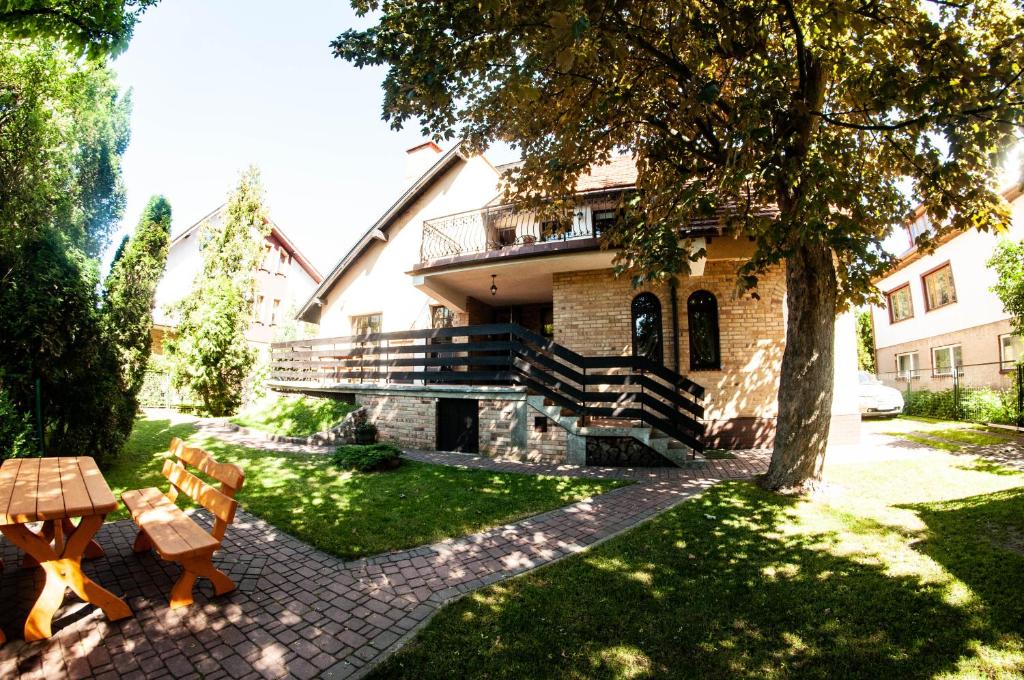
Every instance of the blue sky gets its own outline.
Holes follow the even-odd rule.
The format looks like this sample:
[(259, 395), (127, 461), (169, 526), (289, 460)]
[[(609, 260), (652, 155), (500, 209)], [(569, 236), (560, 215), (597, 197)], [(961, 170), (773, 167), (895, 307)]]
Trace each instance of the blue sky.
[[(241, 169), (253, 162), (262, 170), (272, 217), (322, 271), (330, 268), (343, 252), (397, 197), (405, 170), (404, 150), (423, 141), (416, 124), (398, 133), (380, 119), (383, 69), (359, 70), (333, 57), (328, 43), (346, 28), (366, 25), (343, 0), (315, 0), (298, 5), (264, 0), (167, 0), (146, 12), (127, 51), (112, 64), (122, 86), (133, 88), (132, 140), (123, 162), (128, 201), (122, 228), (131, 228), (150, 195), (161, 193), (170, 200), (174, 214), (173, 233), (186, 228), (225, 200)], [(507, 149), (488, 156), (500, 162), (515, 159)]]
[[(357, 69), (333, 57), (328, 43), (346, 28), (367, 26), (368, 20), (357, 18), (346, 0), (312, 0), (295, 5), (267, 0), (166, 0), (145, 13), (128, 49), (112, 64), (123, 86), (133, 88), (132, 140), (123, 162), (128, 201), (122, 229), (131, 228), (151, 194), (164, 194), (174, 210), (174, 234), (197, 221), (224, 201), (242, 169), (253, 162), (262, 170), (272, 217), (319, 269), (326, 272), (360, 234), (394, 201), (403, 185), (405, 150), (423, 141), (416, 124), (396, 133), (380, 117), (384, 69)], [(514, 160), (516, 156), (505, 147), (487, 154), (496, 163)], [(885, 244), (895, 251), (904, 249), (903, 236), (897, 235)]]

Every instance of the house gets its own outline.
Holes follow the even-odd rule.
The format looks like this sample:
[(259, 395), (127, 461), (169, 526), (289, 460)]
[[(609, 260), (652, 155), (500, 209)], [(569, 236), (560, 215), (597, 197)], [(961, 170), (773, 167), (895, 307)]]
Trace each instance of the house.
[(1018, 187), (1003, 192), (1013, 211), (1012, 227), (1005, 235), (974, 230), (956, 231), (943, 236), (931, 254), (915, 248), (914, 241), (930, 225), (924, 208), (919, 208), (906, 228), (909, 248), (896, 266), (875, 284), (885, 295), (885, 305), (872, 310), (877, 371), (884, 383), (903, 389), (938, 391), (951, 388), (955, 377), (974, 386), (1009, 387), (1015, 364), (1024, 354), (1024, 346), (1020, 337), (1012, 333), (1009, 316), (991, 288), (997, 281), (996, 273), (986, 265), (999, 239), (1024, 239), (1024, 200)]
[[(383, 437), (414, 447), (451, 449), (579, 464), (669, 464), (707, 447), (740, 448), (770, 446), (775, 430), (778, 382), (785, 335), (785, 283), (781, 268), (761, 279), (757, 296), (736, 295), (736, 272), (753, 251), (753, 243), (724, 231), (716, 220), (691, 225), (683, 231), (694, 251), (707, 250), (675, 288), (667, 284), (634, 289), (628, 276), (615, 276), (613, 251), (601, 248), (600, 231), (616, 221), (623, 194), (635, 189), (636, 167), (629, 156), (593, 168), (578, 181), (575, 208), (561, 220), (500, 204), (503, 176), (513, 165), (495, 167), (484, 157), (427, 143), (407, 151), (411, 180), (399, 197), (348, 251), (299, 310), (298, 319), (320, 326), (317, 340), (275, 344), (271, 386), (279, 391), (328, 392), (367, 405)], [(832, 441), (854, 441), (859, 433), (859, 416), (852, 389), (837, 388)], [(856, 384), (852, 318), (842, 317), (837, 372), (840, 386)]]
[[(322, 276), (277, 225), (271, 221), (271, 231), (264, 241), (264, 258), (255, 274), (256, 290), (254, 317), (247, 334), (247, 339), (255, 345), (265, 347), (276, 338), (284, 325), (291, 323), (295, 308), (323, 281)], [(151, 332), (153, 353), (163, 354), (163, 340), (174, 334), (177, 322), (173, 313), (168, 310), (168, 306), (182, 299), (191, 291), (196, 275), (203, 269), (199, 242), (201, 225), (208, 221), (215, 226), (221, 224), (226, 205), (221, 205), (171, 240), (165, 271), (156, 291), (153, 328)]]

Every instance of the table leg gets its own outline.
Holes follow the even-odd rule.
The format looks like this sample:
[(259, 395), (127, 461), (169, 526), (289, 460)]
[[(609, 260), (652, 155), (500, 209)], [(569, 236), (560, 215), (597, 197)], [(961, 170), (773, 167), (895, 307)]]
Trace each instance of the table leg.
[[(43, 522), (40, 535), (49, 543), (54, 542), (60, 529), (64, 540), (74, 532), (76, 528), (70, 518), (64, 518), (61, 520), (50, 520)], [(84, 552), (84, 559), (96, 559), (105, 555), (104, 549), (94, 540), (90, 540)], [(25, 569), (38, 567), (39, 563), (35, 558), (26, 553), (22, 559), (21, 568)], [(59, 553), (63, 548), (59, 545), (54, 545), (55, 552)], [(59, 521), (61, 526), (55, 525)]]
[(83, 600), (101, 608), (111, 621), (131, 616), (131, 611), (125, 602), (89, 579), (82, 571), (80, 562), (86, 549), (103, 522), (103, 516), (85, 517), (67, 538), (64, 548), (59, 556), (43, 535), (36, 534), (23, 525), (0, 525), (0, 530), (9, 540), (34, 558), (44, 569), (46, 577), (44, 588), (29, 614), (24, 630), (26, 642), (51, 637), (52, 618), (62, 602), (66, 588), (70, 588)]

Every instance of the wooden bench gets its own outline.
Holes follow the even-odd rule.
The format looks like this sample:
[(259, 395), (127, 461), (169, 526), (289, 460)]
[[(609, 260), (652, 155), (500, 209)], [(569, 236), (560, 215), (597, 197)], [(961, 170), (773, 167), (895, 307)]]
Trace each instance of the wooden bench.
[[(162, 559), (179, 563), (184, 571), (171, 589), (170, 602), (172, 609), (193, 603), (192, 589), (198, 577), (205, 577), (212, 582), (217, 595), (228, 593), (237, 587), (229, 577), (213, 565), (212, 556), (220, 547), (227, 526), (233, 521), (237, 506), (234, 496), (244, 483), (244, 473), (238, 466), (218, 462), (208, 453), (201, 449), (185, 446), (181, 440), (173, 438), (170, 449), (175, 458), (166, 460), (161, 473), (172, 483), (166, 494), (154, 487), (123, 492), (122, 499), (140, 530), (132, 548), (137, 553), (154, 549)], [(179, 492), (184, 494), (211, 512), (215, 519), (212, 530), (209, 534), (174, 504)], [(187, 464), (221, 483), (219, 490), (185, 469)]]

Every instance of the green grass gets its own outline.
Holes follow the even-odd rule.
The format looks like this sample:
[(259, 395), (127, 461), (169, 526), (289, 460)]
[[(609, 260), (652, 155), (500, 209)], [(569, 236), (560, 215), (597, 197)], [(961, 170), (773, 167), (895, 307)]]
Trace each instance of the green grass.
[(889, 434), (906, 440), (953, 453), (960, 451), (962, 447), (957, 444), (911, 433), (890, 432), (884, 434)]
[(1022, 677), (1024, 668), (1024, 477), (961, 468), (963, 458), (936, 451), (924, 451), (910, 460), (834, 465), (828, 469), (829, 494), (820, 500), (800, 500), (769, 494), (746, 482), (727, 482), (638, 528), (585, 553), (470, 595), (441, 611), (415, 640), (377, 671), (376, 678), (645, 678), (649, 677), (830, 678), (929, 678)]
[(946, 428), (944, 429), (930, 430), (927, 434), (940, 438), (969, 445), (980, 446), (1002, 444), (1010, 441), (1009, 437), (992, 434), (986, 431), (973, 429), (961, 428)]
[(230, 422), (243, 426), (278, 435), (301, 437), (328, 430), (342, 421), (347, 414), (356, 408), (356, 405), (328, 398), (282, 396), (270, 401), (257, 404), (231, 418)]
[[(565, 505), (621, 485), (617, 482), (498, 473), (481, 470), (470, 470), (405, 461), (398, 470), (382, 473), (345, 472), (332, 465), (328, 456), (257, 451), (195, 434), (192, 425), (172, 425), (168, 420), (139, 419), (121, 458), (104, 475), (117, 496), (126, 489), (153, 485), (164, 489), (168, 485), (160, 472), (170, 438), (177, 436), (209, 451), (219, 460), (238, 464), (246, 472), (246, 482), (238, 497), (243, 508), (285, 531), (325, 551), (348, 559), (426, 544), (483, 530)], [(109, 518), (114, 520), (128, 516), (123, 508)]]

